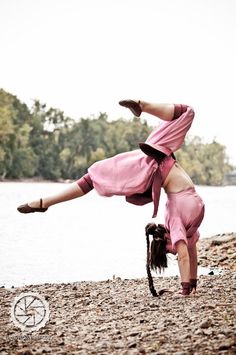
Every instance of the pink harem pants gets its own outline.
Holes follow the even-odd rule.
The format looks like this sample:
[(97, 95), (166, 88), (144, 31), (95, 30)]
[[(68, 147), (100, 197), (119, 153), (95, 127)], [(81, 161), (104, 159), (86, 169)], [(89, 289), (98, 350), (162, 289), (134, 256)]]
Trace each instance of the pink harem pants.
[[(152, 143), (156, 143), (158, 140), (158, 144), (162, 147), (161, 152), (163, 149), (167, 149), (168, 153), (171, 153), (170, 146), (173, 152), (178, 149), (178, 147), (182, 145), (184, 137), (191, 125), (192, 121), (193, 115), (191, 114), (186, 117), (181, 115), (187, 111), (187, 105), (176, 104), (174, 111), (174, 116), (172, 121), (165, 121), (160, 124), (160, 126), (151, 133), (146, 142)], [(92, 190), (94, 188), (92, 179), (88, 173), (80, 178), (77, 183), (85, 194)], [(166, 177), (166, 173), (164, 165), (160, 170), (162, 175)], [(147, 153), (145, 154), (149, 155), (150, 146), (146, 147)], [(145, 146), (145, 142), (141, 145)], [(156, 155), (156, 148), (155, 153)], [(133, 192), (136, 193), (136, 191)]]

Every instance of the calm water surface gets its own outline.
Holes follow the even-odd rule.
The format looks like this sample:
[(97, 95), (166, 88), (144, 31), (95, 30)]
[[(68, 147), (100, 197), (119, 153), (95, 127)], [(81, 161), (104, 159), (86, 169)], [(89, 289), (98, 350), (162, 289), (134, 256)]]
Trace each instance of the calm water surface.
[[(104, 198), (97, 195), (95, 190), (81, 198), (54, 206), (44, 214), (35, 214), (23, 215), (17, 212), (16, 208), (19, 204), (57, 192), (64, 188), (66, 184), (52, 183), (10, 183), (0, 183), (0, 285), (11, 286), (49, 282), (65, 282), (85, 280), (103, 280), (111, 278), (115, 275), (124, 278), (146, 277), (145, 265), (146, 248), (144, 230), (145, 225), (152, 220), (152, 204), (141, 207), (126, 203), (123, 197)], [(206, 206), (206, 215), (200, 230), (202, 238), (220, 233), (236, 231), (236, 186), (218, 187), (206, 187), (198, 186), (197, 190), (205, 202)], [(166, 276), (178, 274), (174, 258), (170, 258)], [(158, 222), (163, 222), (165, 198), (166, 193), (162, 192), (158, 218)], [(202, 269), (201, 273), (208, 272)]]

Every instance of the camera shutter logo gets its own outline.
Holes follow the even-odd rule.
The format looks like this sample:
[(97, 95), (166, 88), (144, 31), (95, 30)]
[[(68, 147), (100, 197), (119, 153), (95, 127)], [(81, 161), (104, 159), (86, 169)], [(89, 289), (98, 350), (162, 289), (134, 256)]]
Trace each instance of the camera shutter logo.
[(44, 326), (49, 319), (50, 312), (48, 304), (46, 300), (40, 295), (36, 293), (22, 293), (15, 298), (12, 304), (11, 309), (11, 319), (13, 323), (23, 331), (29, 332), (37, 330)]

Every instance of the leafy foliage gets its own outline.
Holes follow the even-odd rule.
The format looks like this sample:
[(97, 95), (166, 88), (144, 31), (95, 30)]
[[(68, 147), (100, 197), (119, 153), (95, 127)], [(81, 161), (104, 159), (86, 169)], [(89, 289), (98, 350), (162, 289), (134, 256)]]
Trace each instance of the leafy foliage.
[[(88, 167), (96, 161), (110, 157), (121, 152), (133, 150), (138, 148), (138, 142), (145, 141), (152, 129), (147, 122), (135, 117), (130, 121), (119, 119), (110, 121), (106, 113), (100, 113), (98, 117), (82, 118), (76, 121), (66, 116), (62, 110), (50, 108), (36, 100), (30, 109), (15, 96), (0, 89), (0, 178), (14, 178), (39, 177), (52, 180), (65, 179), (75, 179), (85, 173)], [(204, 145), (200, 137), (188, 138), (180, 151), (176, 154), (180, 163), (188, 172), (196, 184), (221, 185), (225, 174), (233, 169), (228, 163), (225, 147), (215, 141)]]
[(204, 144), (200, 138), (201, 137), (188, 137), (180, 150), (176, 152), (176, 156), (180, 164), (189, 174), (195, 184), (208, 185), (222, 185), (225, 174), (233, 170), (233, 168), (228, 162), (228, 160), (225, 147), (214, 140), (210, 143)]

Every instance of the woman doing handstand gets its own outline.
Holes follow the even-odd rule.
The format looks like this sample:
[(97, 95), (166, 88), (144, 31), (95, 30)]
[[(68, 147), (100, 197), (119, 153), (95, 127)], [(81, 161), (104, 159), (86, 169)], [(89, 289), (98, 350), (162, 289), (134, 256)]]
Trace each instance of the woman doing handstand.
[[(194, 112), (192, 108), (186, 105), (160, 104), (130, 100), (121, 100), (120, 105), (129, 108), (135, 116), (140, 116), (142, 112), (149, 113), (163, 120), (162, 124), (152, 131), (145, 143), (139, 143), (140, 149), (119, 154), (115, 156), (95, 163), (88, 169), (88, 173), (60, 193), (19, 206), (18, 211), (22, 213), (45, 212), (52, 205), (82, 196), (95, 188), (99, 194), (104, 196), (121, 195), (125, 196), (128, 202), (138, 205), (143, 205), (152, 201), (154, 205), (153, 217), (157, 216), (161, 187), (163, 187), (167, 195), (165, 218), (165, 226), (150, 224), (146, 226), (147, 244), (147, 268), (150, 289), (153, 295), (157, 296), (153, 283), (149, 266), (161, 269), (166, 266), (166, 252), (177, 253), (182, 287), (182, 295), (187, 295), (196, 290), (197, 270), (197, 258), (196, 243), (199, 237), (198, 229), (204, 216), (204, 204), (195, 190), (194, 185), (187, 173), (180, 166), (176, 161), (173, 153), (181, 147), (187, 132), (191, 126), (194, 116)], [(149, 234), (153, 235), (153, 239), (150, 253), (149, 248)]]

